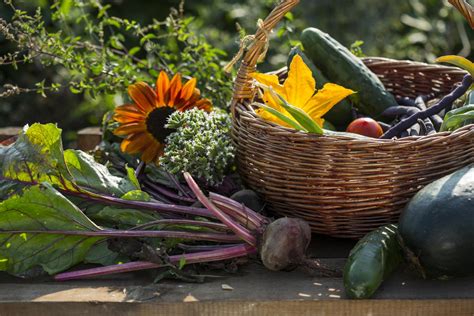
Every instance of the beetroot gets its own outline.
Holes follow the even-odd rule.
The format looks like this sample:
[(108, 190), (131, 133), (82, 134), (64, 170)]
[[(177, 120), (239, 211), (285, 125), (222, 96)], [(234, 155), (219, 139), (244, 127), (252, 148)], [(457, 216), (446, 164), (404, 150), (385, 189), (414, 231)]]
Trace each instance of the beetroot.
[(300, 219), (284, 217), (277, 220), (268, 225), (263, 235), (259, 250), (261, 259), (266, 268), (275, 271), (293, 269), (300, 265), (304, 262), (306, 250), (311, 240), (311, 230), (308, 224), (304, 221)]

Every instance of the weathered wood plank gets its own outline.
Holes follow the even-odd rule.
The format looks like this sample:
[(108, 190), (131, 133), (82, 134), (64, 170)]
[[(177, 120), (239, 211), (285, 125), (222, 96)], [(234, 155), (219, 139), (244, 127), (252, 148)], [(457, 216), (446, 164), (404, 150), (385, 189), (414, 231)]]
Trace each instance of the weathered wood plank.
[[(205, 283), (200, 284), (177, 281), (165, 281), (155, 284), (151, 283), (153, 279), (148, 273), (127, 274), (91, 280), (73, 281), (61, 283), (50, 281), (39, 283), (24, 281), (20, 282), (10, 278), (2, 278), (0, 285), (0, 302), (86, 302), (90, 301), (111, 302), (150, 302), (175, 303), (186, 301), (274, 301), (283, 300), (287, 301), (296, 300), (308, 301), (317, 300), (345, 300), (342, 278), (312, 277), (302, 271), (282, 272), (270, 272), (257, 263), (243, 266), (237, 274), (227, 274), (208, 272), (210, 276)], [(447, 281), (423, 280), (412, 274), (405, 271), (399, 271), (387, 280), (375, 295), (374, 299), (394, 300), (399, 299), (419, 300), (436, 299), (469, 299), (474, 300), (474, 277)], [(322, 263), (334, 267), (343, 265), (344, 259), (324, 259)], [(222, 284), (229, 285), (233, 290), (224, 290)]]
[(4, 127), (0, 128), (0, 142), (2, 141), (18, 135), (20, 132), (22, 128), (20, 127), (15, 127), (9, 126), (11, 127)]
[(100, 127), (89, 127), (79, 130), (77, 133), (77, 148), (81, 150), (86, 151), (93, 150), (100, 142), (102, 137), (102, 133), (100, 129)]
[(337, 315), (341, 316), (378, 315), (390, 316), (395, 315), (402, 315), (407, 316), (416, 315), (445, 316), (443, 315), (472, 316), (474, 309), (474, 300), (365, 300), (360, 301), (348, 300), (336, 301), (224, 301), (180, 303), (107, 303), (95, 302), (73, 303), (45, 303), (37, 302), (28, 304), (14, 303), (6, 303), (0, 304), (0, 315), (5, 316), (20, 316), (29, 315), (42, 316), (69, 315), (73, 316), (92, 315), (108, 316), (125, 315), (152, 316), (159, 315), (217, 315), (222, 316), (245, 315), (271, 316), (284, 315), (309, 315), (314, 316)]

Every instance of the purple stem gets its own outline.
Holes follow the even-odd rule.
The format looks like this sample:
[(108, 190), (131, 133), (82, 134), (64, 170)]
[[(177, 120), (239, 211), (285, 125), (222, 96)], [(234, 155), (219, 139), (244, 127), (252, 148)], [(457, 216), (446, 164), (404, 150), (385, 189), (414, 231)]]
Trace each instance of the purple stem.
[(215, 218), (215, 214), (207, 209), (203, 208), (197, 208), (193, 207), (152, 202), (138, 201), (121, 199), (116, 197), (105, 195), (94, 194), (90, 192), (85, 193), (63, 190), (60, 191), (64, 193), (91, 200), (118, 205), (130, 207), (137, 209), (143, 209), (158, 212), (171, 212), (183, 214), (199, 216), (206, 217)]
[(238, 211), (233, 206), (217, 201), (211, 199), (212, 202), (222, 211), (236, 220), (242, 225), (246, 228), (251, 230), (255, 230), (264, 225), (252, 218), (247, 216), (247, 217)]
[(215, 250), (227, 248), (232, 247), (237, 245), (235, 244), (231, 244), (211, 245), (193, 245), (181, 244), (176, 245), (181, 249), (187, 252), (198, 252)]
[(194, 220), (178, 219), (162, 219), (160, 220), (152, 221), (132, 228), (129, 230), (141, 230), (158, 225), (162, 225), (166, 226), (173, 225), (185, 225), (205, 227), (214, 229), (219, 230), (230, 230), (226, 225), (220, 223), (201, 221)]
[(236, 222), (230, 217), (215, 206), (203, 193), (192, 177), (188, 172), (184, 172), (184, 177), (187, 182), (189, 187), (194, 193), (198, 199), (209, 211), (213, 212), (216, 217), (223, 223), (229, 227), (236, 235), (240, 237), (251, 245), (256, 246), (257, 242), (255, 237), (246, 229)]
[(147, 164), (143, 161), (141, 161), (137, 167), (135, 171), (135, 176), (137, 179), (141, 178), (145, 169), (146, 165)]
[[(190, 264), (204, 262), (209, 262), (218, 261), (236, 258), (249, 255), (257, 252), (256, 248), (246, 244), (242, 244), (236, 246), (210, 251), (195, 253), (169, 256), (169, 261), (172, 263), (177, 263), (184, 260), (185, 264)], [(129, 272), (141, 270), (159, 268), (164, 266), (167, 264), (160, 264), (149, 262), (138, 261), (121, 264), (95, 268), (58, 274), (53, 278), (57, 281), (62, 281), (100, 276), (112, 274)]]
[(185, 202), (192, 203), (196, 202), (196, 199), (191, 198), (178, 195), (171, 191), (158, 185), (157, 185), (148, 179), (147, 179), (143, 181), (144, 185), (157, 192), (165, 196), (166, 197), (176, 200)]
[(170, 200), (159, 194), (159, 193), (152, 190), (145, 185), (142, 185), (142, 190), (149, 194), (152, 198), (160, 202), (162, 202), (168, 204), (172, 204), (174, 203)]
[(242, 214), (246, 217), (251, 217), (259, 221), (259, 222), (263, 222), (267, 220), (267, 218), (247, 207), (243, 204), (236, 201), (230, 198), (221, 195), (216, 193), (211, 192), (210, 195), (211, 200), (215, 200), (229, 205), (233, 207)]
[(30, 230), (24, 231), (0, 231), (4, 234), (19, 234), (23, 233), (40, 234), (70, 235), (75, 236), (100, 237), (106, 237), (129, 238), (134, 237), (143, 238), (147, 237), (154, 238), (175, 238), (191, 240), (197, 240), (219, 242), (225, 242), (234, 243), (240, 241), (239, 237), (234, 235), (219, 233), (184, 232), (182, 231), (159, 231), (137, 230), (114, 230), (92, 231), (83, 231), (49, 230)]
[(166, 172), (166, 173), (168, 177), (175, 185), (178, 190), (186, 196), (195, 200), (196, 198), (192, 193), (181, 185), (181, 184), (174, 175), (168, 172)]

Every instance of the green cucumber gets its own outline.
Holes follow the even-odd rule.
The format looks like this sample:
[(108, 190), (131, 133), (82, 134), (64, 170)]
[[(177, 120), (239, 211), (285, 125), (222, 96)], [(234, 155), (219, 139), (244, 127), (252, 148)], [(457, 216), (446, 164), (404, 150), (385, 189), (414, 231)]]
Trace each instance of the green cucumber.
[(362, 299), (371, 297), (379, 287), (383, 281), (398, 267), (401, 262), (403, 257), (403, 253), (397, 238), (397, 225), (391, 224), (379, 228), (363, 237), (350, 252), (348, 260), (345, 265), (343, 277), (346, 294), (351, 298), (355, 298)]
[[(340, 130), (345, 130), (347, 126), (353, 119), (352, 112), (352, 106), (349, 101), (343, 100), (335, 105), (323, 118), (330, 121), (333, 124)], [(329, 82), (327, 78), (324, 75), (322, 71), (317, 68), (314, 64), (298, 46), (294, 46), (291, 50), (288, 57), (287, 65), (289, 69), (292, 59), (298, 54), (302, 58), (305, 63), (310, 69), (316, 82), (316, 88), (321, 89), (325, 84)]]
[(353, 90), (357, 92), (355, 96), (354, 100), (359, 110), (375, 119), (380, 120), (382, 112), (390, 106), (397, 106), (397, 103), (393, 95), (387, 91), (378, 77), (357, 57), (352, 54), (349, 50), (327, 34), (315, 28), (308, 28), (302, 31), (301, 39), (306, 55), (311, 59), (318, 69), (321, 69), (328, 80), (332, 82)]
[(336, 127), (329, 121), (328, 120), (324, 120), (323, 126), (323, 130), (324, 129), (332, 131), (336, 131)]

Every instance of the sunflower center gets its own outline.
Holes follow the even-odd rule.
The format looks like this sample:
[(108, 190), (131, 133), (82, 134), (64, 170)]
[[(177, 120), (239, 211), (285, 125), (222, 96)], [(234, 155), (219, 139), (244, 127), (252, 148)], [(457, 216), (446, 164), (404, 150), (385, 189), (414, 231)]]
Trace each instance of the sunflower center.
[(147, 115), (146, 121), (147, 131), (158, 141), (163, 144), (165, 143), (166, 137), (176, 130), (172, 129), (169, 129), (165, 127), (168, 117), (175, 111), (172, 107), (164, 106), (155, 109)]

